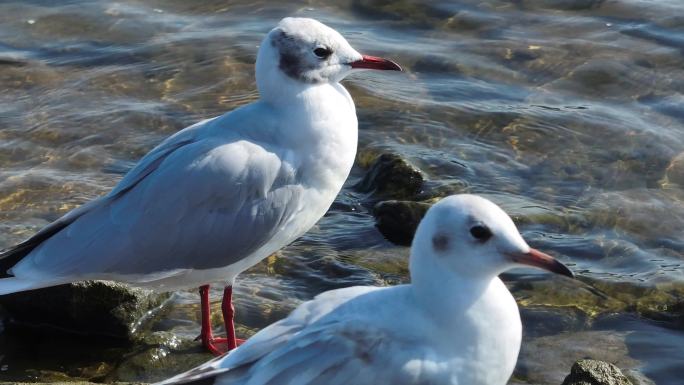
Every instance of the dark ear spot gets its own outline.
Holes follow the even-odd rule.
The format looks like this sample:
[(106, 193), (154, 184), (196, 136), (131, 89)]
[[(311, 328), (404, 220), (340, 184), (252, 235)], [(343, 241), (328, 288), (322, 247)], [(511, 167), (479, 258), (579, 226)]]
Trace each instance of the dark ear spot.
[(299, 58), (296, 56), (295, 43), (292, 37), (282, 30), (277, 35), (272, 38), (272, 43), (274, 47), (276, 47), (279, 53), (279, 68), (287, 75), (293, 78), (297, 79), (301, 77), (300, 71), (301, 65)]
[(279, 57), (278, 65), (281, 71), (289, 77), (307, 83), (320, 83), (325, 80), (315, 76), (317, 74), (310, 72), (319, 66), (319, 60), (311, 58), (316, 62), (308, 62), (307, 58), (312, 55), (309, 47), (300, 42), (293, 36), (281, 30), (276, 35), (271, 38), (272, 45), (277, 49)]
[(438, 252), (442, 252), (446, 251), (449, 247), (450, 239), (448, 235), (444, 234), (435, 234), (432, 239), (433, 249)]
[(300, 72), (301, 65), (300, 61), (296, 55), (281, 52), (279, 62), (279, 68), (287, 75), (292, 78), (301, 80), (302, 76)]

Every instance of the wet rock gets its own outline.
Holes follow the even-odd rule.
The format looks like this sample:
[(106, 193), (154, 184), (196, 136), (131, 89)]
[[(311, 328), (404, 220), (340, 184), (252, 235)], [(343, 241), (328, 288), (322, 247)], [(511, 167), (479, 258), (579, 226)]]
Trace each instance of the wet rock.
[(632, 385), (632, 382), (622, 373), (620, 369), (613, 364), (596, 360), (587, 359), (581, 360), (574, 363), (571, 369), (571, 373), (566, 377), (562, 385)]
[(555, 309), (573, 309), (582, 313), (574, 316), (578, 323), (568, 323), (563, 330), (571, 330), (573, 325), (582, 326), (582, 323), (611, 314), (636, 314), (640, 317), (658, 322), (662, 326), (677, 329), (684, 328), (684, 284), (677, 282), (665, 282), (650, 286), (629, 282), (614, 282), (596, 279), (581, 275), (577, 281), (558, 276), (550, 276), (546, 279), (536, 279), (532, 277), (516, 277), (514, 282), (510, 283), (510, 288), (520, 305), (530, 308), (543, 308), (549, 311)]
[(384, 237), (393, 243), (406, 246), (410, 246), (418, 224), (431, 205), (429, 203), (419, 202), (391, 200), (380, 202), (374, 206), (373, 212), (378, 230), (382, 233)]
[(145, 314), (162, 303), (169, 294), (156, 294), (149, 291), (130, 287), (122, 284), (104, 281), (86, 281), (66, 285), (12, 294), (0, 297), (0, 305), (8, 315), (6, 322), (7, 328), (17, 331), (29, 331), (33, 333), (53, 333), (91, 334), (132, 341), (136, 339), (136, 333)]
[[(139, 353), (128, 356), (126, 360), (120, 363), (116, 369), (106, 380), (127, 381), (135, 382), (142, 381), (161, 381), (174, 375), (190, 369), (203, 363), (211, 359), (211, 355), (201, 349), (197, 349), (197, 344), (186, 343), (185, 351), (174, 350), (170, 350), (164, 347), (154, 347)], [(196, 349), (187, 349), (192, 346)]]
[(377, 157), (373, 162), (361, 181), (354, 186), (359, 192), (370, 193), (379, 197), (393, 199), (414, 199), (421, 192), (424, 179), (421, 171), (399, 155), (388, 153), (384, 153)]

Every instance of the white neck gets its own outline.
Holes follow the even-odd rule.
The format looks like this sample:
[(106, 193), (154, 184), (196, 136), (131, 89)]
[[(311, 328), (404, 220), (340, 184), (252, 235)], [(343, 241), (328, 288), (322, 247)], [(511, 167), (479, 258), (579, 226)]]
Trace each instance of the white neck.
[[(339, 190), (348, 176), (355, 158), (358, 136), (358, 127), (355, 107), (350, 95), (340, 83), (307, 84), (288, 78), (277, 70), (267, 71), (265, 77), (257, 77), (261, 101), (278, 117), (279, 131), (283, 133), (280, 139), (282, 144), (298, 153), (298, 165), (301, 169), (300, 175), (303, 183), (310, 184), (326, 190)], [(267, 80), (277, 78), (277, 81)]]
[(438, 266), (430, 260), (423, 260), (418, 263), (414, 262), (415, 258), (411, 255), (411, 286), (419, 304), (425, 308), (424, 310), (438, 318), (448, 322), (461, 316), (464, 310), (469, 308), (488, 294), (490, 287), (498, 278), (496, 274), (484, 276), (460, 276), (442, 266)]
[(443, 255), (435, 252), (431, 236), (434, 232), (425, 219), (418, 227), (411, 247), (410, 264), (411, 283), (419, 301), (426, 306), (429, 310), (450, 318), (449, 309), (457, 313), (469, 308), (487, 294), (492, 283), (498, 279), (499, 270), (494, 268), (486, 269), (484, 265), (480, 265), (477, 269), (471, 268), (464, 259), (461, 265), (453, 262), (459, 257), (452, 252)]

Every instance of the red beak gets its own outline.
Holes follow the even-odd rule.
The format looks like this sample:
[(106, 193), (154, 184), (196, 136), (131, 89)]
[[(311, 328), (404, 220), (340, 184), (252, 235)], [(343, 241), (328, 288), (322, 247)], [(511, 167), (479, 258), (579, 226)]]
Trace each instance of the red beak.
[(569, 268), (549, 255), (535, 249), (530, 248), (529, 252), (524, 254), (510, 254), (511, 258), (514, 262), (540, 268), (555, 273), (567, 276), (574, 279), (574, 275)]
[(363, 55), (361, 60), (356, 61), (349, 63), (352, 68), (366, 69), (385, 70), (402, 71), (402, 69), (399, 65), (394, 62), (390, 60), (378, 57)]

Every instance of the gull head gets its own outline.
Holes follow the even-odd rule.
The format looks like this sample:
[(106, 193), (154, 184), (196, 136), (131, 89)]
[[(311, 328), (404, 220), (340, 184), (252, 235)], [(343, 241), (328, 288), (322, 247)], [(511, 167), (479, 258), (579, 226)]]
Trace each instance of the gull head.
[(284, 19), (266, 36), (259, 49), (256, 68), (257, 81), (261, 90), (266, 82), (277, 83), (283, 83), (288, 80), (303, 84), (337, 83), (352, 71), (369, 69), (402, 71), (400, 67), (392, 61), (376, 57), (363, 55), (358, 52), (335, 30), (313, 19), (288, 17)]
[(493, 277), (511, 268), (525, 266), (532, 266), (573, 278), (572, 272), (564, 265), (550, 256), (528, 246), (511, 219), (500, 207), (486, 199), (475, 195), (461, 194), (444, 198), (429, 209), (418, 228), (413, 242), (411, 254), (411, 270), (413, 275), (415, 270), (420, 271), (428, 267), (442, 271), (453, 271), (459, 278), (472, 277)]

